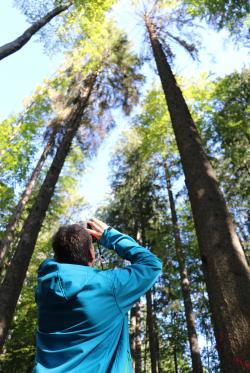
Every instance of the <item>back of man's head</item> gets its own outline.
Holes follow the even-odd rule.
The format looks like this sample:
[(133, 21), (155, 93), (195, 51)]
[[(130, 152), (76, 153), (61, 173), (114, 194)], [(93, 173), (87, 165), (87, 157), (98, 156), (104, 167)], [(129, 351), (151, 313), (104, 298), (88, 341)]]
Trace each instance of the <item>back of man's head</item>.
[(55, 254), (55, 257), (58, 262), (65, 263), (75, 264), (88, 265), (91, 260), (91, 255), (90, 253), (93, 246), (91, 236), (86, 229), (82, 226), (78, 224), (73, 224), (71, 225), (67, 225), (61, 226), (57, 232), (54, 236), (52, 242), (53, 249)]

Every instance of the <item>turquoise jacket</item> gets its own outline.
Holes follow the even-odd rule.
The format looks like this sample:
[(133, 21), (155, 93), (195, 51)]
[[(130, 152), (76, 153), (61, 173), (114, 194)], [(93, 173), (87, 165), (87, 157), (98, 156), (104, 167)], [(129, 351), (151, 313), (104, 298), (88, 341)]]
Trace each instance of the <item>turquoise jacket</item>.
[(38, 269), (38, 286), (36, 292), (36, 300), (38, 307), (38, 328), (36, 336), (37, 347), (36, 362), (33, 373), (41, 373), (45, 372), (60, 373), (132, 373), (132, 368), (129, 343), (128, 322), (128, 312), (136, 301), (152, 287), (160, 273), (162, 268), (161, 261), (148, 250), (140, 246), (130, 237), (112, 228), (105, 230), (100, 242), (104, 247), (115, 250), (119, 256), (131, 262), (128, 267), (102, 271), (91, 267), (79, 265), (59, 263), (52, 259), (45, 260)]

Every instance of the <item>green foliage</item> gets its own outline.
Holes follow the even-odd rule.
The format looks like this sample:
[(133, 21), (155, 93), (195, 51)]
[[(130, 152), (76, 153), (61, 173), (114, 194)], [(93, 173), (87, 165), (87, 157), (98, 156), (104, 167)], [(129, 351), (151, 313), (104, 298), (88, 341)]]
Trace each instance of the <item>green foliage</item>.
[(6, 173), (4, 176), (4, 180), (9, 179), (13, 179), (14, 174), (18, 183), (24, 179), (27, 172), (27, 165), (36, 150), (35, 144), (33, 142), (37, 134), (43, 123), (42, 116), (45, 116), (48, 109), (49, 104), (44, 96), (43, 97), (44, 92), (39, 92), (34, 95), (33, 102), (27, 110), (22, 114), (12, 116), (1, 123), (1, 132), (0, 136), (1, 148), (1, 167)]
[[(133, 106), (138, 102), (139, 92), (139, 88), (144, 81), (144, 77), (140, 71), (142, 63), (140, 59), (135, 53), (131, 53), (131, 45), (125, 33), (116, 28), (114, 23), (101, 18), (96, 20), (91, 20), (91, 27), (88, 33), (88, 37), (79, 37), (71, 50), (67, 53), (65, 63), (59, 71), (57, 77), (54, 81), (53, 86), (53, 90), (58, 90), (59, 86), (63, 94), (67, 97), (70, 91), (72, 96), (72, 104), (77, 96), (79, 85), (76, 83), (81, 81), (83, 74), (86, 76), (93, 71), (97, 71), (97, 77), (95, 87), (95, 97), (92, 96), (88, 111), (92, 118), (98, 115), (99, 118), (107, 113), (107, 109), (116, 108), (121, 106), (126, 114), (130, 112)], [(77, 25), (79, 33), (83, 36), (85, 26), (80, 23)], [(89, 22), (85, 18), (83, 22)], [(100, 111), (96, 114), (97, 109)]]
[(36, 306), (34, 300), (34, 286), (36, 279), (36, 266), (34, 262), (28, 275), (20, 298), (18, 304), (15, 318), (12, 324), (12, 331), (5, 347), (5, 352), (1, 355), (0, 362), (0, 368), (2, 373), (13, 372), (21, 373), (26, 372), (31, 372), (34, 366), (35, 346), (35, 338), (34, 331), (36, 327), (37, 319), (36, 321), (37, 315)]
[(141, 155), (136, 138), (132, 138), (133, 144), (130, 140), (124, 148), (124, 139), (121, 140), (121, 144), (116, 154), (113, 158), (112, 165), (114, 176), (112, 186), (114, 193), (114, 199), (108, 208), (109, 214), (108, 220), (122, 230), (134, 236), (140, 231), (142, 235), (145, 230), (145, 236), (141, 238), (157, 248), (157, 242), (150, 233), (152, 227), (156, 224), (160, 230), (163, 223), (162, 219), (158, 222), (157, 210), (164, 208), (164, 201), (157, 194), (158, 187), (156, 180), (157, 171), (152, 164), (143, 164), (140, 157)]
[(186, 8), (182, 1), (178, 0), (173, 1), (165, 0), (160, 0), (158, 1), (151, 1), (146, 5), (144, 7), (144, 18), (145, 26), (148, 21), (153, 23), (154, 28), (157, 34), (157, 37), (169, 62), (173, 62), (175, 55), (175, 50), (179, 47), (187, 52), (192, 59), (196, 59), (198, 55), (198, 51), (200, 43), (199, 38), (196, 32), (198, 28), (194, 21), (194, 18), (187, 13)]
[(74, 0), (74, 6), (71, 12), (68, 16), (66, 20), (65, 25), (59, 29), (59, 35), (63, 35), (67, 37), (68, 31), (72, 35), (73, 30), (76, 41), (78, 38), (82, 39), (83, 37), (87, 38), (91, 35), (98, 24), (101, 25), (102, 22), (105, 21), (105, 14), (112, 6), (116, 1), (114, 0), (99, 0), (95, 1), (91, 0)]
[(229, 206), (233, 214), (238, 226), (238, 232), (244, 245), (247, 241), (247, 237), (249, 234), (249, 194), (250, 196), (249, 183), (250, 158), (249, 147), (250, 136), (249, 127), (249, 112), (250, 98), (249, 94), (250, 84), (250, 74), (249, 69), (243, 69), (242, 72), (235, 72), (223, 78), (219, 78), (214, 81), (202, 78), (202, 84), (192, 84), (189, 89), (194, 95), (194, 100), (190, 103), (193, 109), (196, 113), (197, 122), (211, 160), (217, 172), (217, 175), (225, 194)]
[(38, 87), (30, 101), (24, 112), (17, 115), (13, 115), (2, 121), (1, 125), (0, 140), (1, 145), (0, 156), (0, 166), (2, 171), (0, 178), (1, 208), (5, 211), (3, 221), (0, 217), (0, 226), (4, 225), (9, 213), (14, 205), (16, 196), (15, 189), (17, 186), (21, 187), (30, 173), (30, 166), (39, 147), (38, 140), (51, 107), (51, 103), (46, 92), (46, 87), (42, 88)]
[(215, 169), (229, 207), (237, 224), (238, 233), (245, 248), (245, 251), (249, 258), (249, 250), (247, 244), (249, 233), (249, 197), (250, 193), (249, 186), (250, 165), (249, 142), (249, 69), (243, 69), (242, 72), (235, 72), (223, 78), (218, 78), (214, 80), (205, 73), (201, 74), (200, 78), (192, 82), (182, 80), (181, 84), (186, 100), (190, 107), (208, 155)]
[(41, 40), (45, 45), (45, 52), (53, 53), (61, 49), (67, 49), (72, 47), (78, 39), (87, 38), (90, 36), (92, 22), (101, 22), (104, 20), (105, 14), (115, 2), (115, 0), (97, 0), (58, 0), (36, 1), (30, 0), (26, 1), (20, 0), (15, 0), (15, 4), (25, 15), (29, 23), (32, 23), (36, 21), (59, 5), (72, 4), (67, 10), (57, 16), (38, 32)]
[[(142, 63), (138, 56), (130, 52), (131, 48), (131, 45), (126, 35), (115, 27), (113, 23), (108, 22), (107, 25), (103, 24), (102, 29), (99, 35), (99, 41), (100, 45), (105, 45), (104, 49), (98, 47), (98, 52), (102, 54), (102, 64), (97, 81), (98, 96), (101, 103), (101, 107), (104, 109), (111, 107), (116, 108), (121, 105), (125, 114), (129, 114), (132, 109), (138, 101), (139, 95), (139, 88), (144, 81), (144, 77), (141, 73), (140, 70)], [(105, 36), (103, 33), (105, 30)]]
[(0, 204), (0, 226), (4, 226), (6, 224), (8, 217), (8, 211), (14, 207), (14, 200), (13, 200), (15, 192), (13, 187), (11, 187), (1, 182), (0, 183), (0, 193), (1, 197)]
[[(0, 369), (2, 373), (14, 372), (19, 373), (30, 372), (34, 366), (35, 348), (35, 333), (37, 322), (37, 310), (34, 297), (36, 284), (37, 270), (39, 265), (46, 257), (50, 257), (52, 253), (51, 242), (51, 238), (58, 228), (60, 224), (66, 224), (81, 220), (80, 216), (87, 207), (86, 202), (83, 197), (79, 192), (78, 179), (74, 176), (65, 174), (60, 177), (60, 178), (51, 204), (38, 239), (35, 250), (17, 307), (14, 320), (12, 324), (10, 336), (5, 346), (5, 352), (1, 355), (0, 362)], [(77, 172), (74, 166), (74, 155), (67, 159), (65, 170), (71, 170), (75, 176)]]
[(193, 15), (200, 16), (204, 18), (219, 30), (225, 27), (237, 38), (241, 37), (239, 36), (249, 37), (250, 6), (249, 0), (238, 1), (236, 0), (219, 0), (215, 1), (211, 0), (204, 0), (200, 1), (194, 0), (187, 0), (183, 1), (188, 5), (187, 11)]
[(169, 114), (165, 102), (165, 98), (161, 90), (154, 88), (147, 92), (146, 96), (143, 102), (142, 111), (141, 115), (135, 118), (134, 125), (137, 129), (138, 133), (141, 137), (141, 149), (146, 158), (154, 153), (160, 153), (164, 159), (166, 155), (167, 143), (167, 133), (169, 133), (169, 138), (173, 136), (171, 127), (168, 125), (170, 121)]
[[(218, 134), (223, 142), (223, 146), (227, 151), (231, 152), (231, 157), (233, 162), (239, 162), (239, 159), (243, 159), (247, 165), (249, 157), (247, 146), (248, 147), (250, 143), (250, 129), (249, 125), (250, 119), (250, 69), (246, 69), (239, 73), (236, 72), (218, 80), (214, 95), (214, 118), (215, 124)], [(241, 149), (236, 145), (241, 143)]]
[(215, 131), (211, 137), (213, 141), (221, 144), (221, 150), (217, 149), (218, 159), (217, 168), (219, 171), (219, 177), (225, 191), (229, 204), (232, 209), (239, 228), (243, 243), (246, 249), (246, 253), (250, 256), (249, 246), (247, 249), (247, 237), (250, 233), (249, 220), (250, 212), (249, 208), (250, 204), (250, 189), (249, 185), (250, 175), (250, 129), (249, 125), (250, 117), (250, 70), (246, 69), (239, 73), (236, 72), (224, 78), (218, 80), (216, 87), (213, 93), (214, 97), (213, 109), (211, 113), (211, 122)]

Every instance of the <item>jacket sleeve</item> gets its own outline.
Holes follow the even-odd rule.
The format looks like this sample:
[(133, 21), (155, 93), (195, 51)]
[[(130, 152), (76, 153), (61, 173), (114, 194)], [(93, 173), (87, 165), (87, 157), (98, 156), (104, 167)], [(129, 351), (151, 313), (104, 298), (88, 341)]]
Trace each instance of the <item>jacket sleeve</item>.
[(119, 256), (131, 262), (132, 264), (124, 268), (116, 269), (112, 271), (114, 284), (114, 290), (117, 303), (121, 310), (126, 313), (140, 297), (146, 293), (153, 285), (156, 281), (162, 270), (162, 265), (160, 260), (148, 250), (139, 245), (136, 241), (129, 236), (121, 233), (113, 228), (109, 230), (107, 228), (104, 232), (100, 242), (104, 247), (115, 250)]

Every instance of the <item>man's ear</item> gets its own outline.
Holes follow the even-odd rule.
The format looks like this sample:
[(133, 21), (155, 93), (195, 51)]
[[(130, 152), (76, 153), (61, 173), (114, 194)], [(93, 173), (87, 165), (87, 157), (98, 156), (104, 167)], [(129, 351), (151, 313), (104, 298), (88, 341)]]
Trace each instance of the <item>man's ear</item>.
[(88, 259), (92, 261), (93, 261), (95, 257), (94, 256), (92, 251), (90, 251), (89, 254)]
[(93, 265), (95, 261), (95, 253), (93, 245), (92, 246), (89, 251), (88, 255), (88, 259), (87, 266), (93, 266)]
[(93, 261), (95, 258), (95, 249), (92, 243), (89, 251), (89, 259), (91, 259)]

